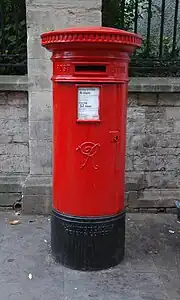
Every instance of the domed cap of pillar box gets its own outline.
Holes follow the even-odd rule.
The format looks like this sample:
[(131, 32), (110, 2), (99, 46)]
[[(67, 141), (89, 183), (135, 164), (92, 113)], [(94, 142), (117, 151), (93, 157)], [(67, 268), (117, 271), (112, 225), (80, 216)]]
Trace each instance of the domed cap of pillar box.
[(113, 28), (105, 27), (86, 27), (82, 28), (71, 28), (60, 30), (43, 33), (41, 36), (41, 44), (49, 50), (52, 51), (69, 49), (73, 48), (73, 49), (90, 47), (117, 50), (129, 53), (130, 54), (135, 51), (136, 48), (141, 46), (142, 42), (142, 38), (138, 35), (130, 32)]

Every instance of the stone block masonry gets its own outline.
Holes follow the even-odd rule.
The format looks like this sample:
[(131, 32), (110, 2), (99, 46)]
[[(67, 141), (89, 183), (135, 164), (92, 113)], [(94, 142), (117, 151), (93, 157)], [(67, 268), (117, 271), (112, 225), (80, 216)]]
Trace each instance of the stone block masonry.
[[(150, 209), (154, 211), (160, 208), (164, 208), (168, 210), (174, 206), (174, 202), (180, 198), (180, 173), (179, 169), (180, 161), (180, 92), (132, 92), (132, 87), (130, 83), (127, 123), (126, 185), (126, 197), (127, 207), (132, 210), (141, 209)], [(28, 120), (28, 94), (24, 91), (15, 91), (0, 91), (0, 196), (0, 207), (13, 206), (14, 202), (23, 200), (23, 208), (25, 213), (49, 213), (51, 209), (52, 194), (51, 190), (52, 184), (51, 178), (52, 174), (52, 159), (51, 155), (52, 139), (52, 115), (51, 92), (46, 91), (42, 91), (31, 93), (31, 105), (29, 105), (29, 123)], [(29, 144), (32, 153), (29, 158)]]
[[(130, 92), (129, 97), (127, 121), (127, 143), (126, 166), (126, 197), (127, 207), (132, 210), (141, 209), (150, 209), (154, 212), (161, 208), (169, 210), (174, 207), (174, 202), (180, 198), (180, 173), (179, 169), (180, 161), (180, 137), (178, 131), (178, 126), (180, 118), (178, 111), (180, 107), (180, 93), (134, 92)], [(24, 199), (23, 203), (25, 213), (37, 212), (40, 213), (48, 213), (51, 209), (51, 188), (52, 184), (51, 179), (52, 170), (51, 157), (51, 103), (46, 100), (47, 96), (51, 97), (48, 92), (43, 98), (44, 104), (46, 107), (44, 115), (38, 101), (33, 103), (37, 108), (37, 121), (34, 121), (35, 116), (35, 109), (30, 110), (32, 117), (30, 144), (32, 148), (34, 147), (32, 163), (32, 172), (27, 179), (23, 189)], [(39, 141), (35, 138), (38, 134)], [(41, 176), (37, 175), (41, 171)], [(35, 151), (38, 147), (39, 152)], [(43, 125), (40, 125), (41, 121)]]
[[(52, 200), (52, 98), (51, 71), (50, 53), (40, 46), (40, 34), (46, 31), (68, 27), (95, 26), (101, 26), (101, 0), (26, 0), (27, 24), (28, 78), (24, 76), (0, 76), (0, 207), (11, 206), (17, 201), (22, 201), (24, 213), (50, 213)], [(126, 186), (126, 195), (127, 207), (134, 210), (147, 208), (154, 211), (162, 206), (168, 210), (174, 206), (174, 201), (180, 199), (180, 173), (179, 169), (180, 161), (180, 82), (179, 78), (132, 78), (129, 87), (129, 99), (127, 133)]]
[(7, 91), (5, 92), (1, 91), (0, 94), (0, 207), (7, 207), (12, 206), (17, 201), (21, 201), (22, 197), (22, 187), (23, 183), (29, 172), (29, 145), (28, 122), (28, 96), (26, 92), (17, 92)]
[(149, 208), (174, 207), (174, 202), (180, 199), (180, 134), (180, 93), (129, 93), (129, 100), (127, 130), (127, 154), (126, 177), (127, 206), (130, 208)]
[(28, 143), (29, 145), (28, 122), (28, 107), (27, 94), (23, 92), (0, 92), (0, 174), (3, 173), (9, 174), (16, 173), (29, 173), (29, 150)]
[(23, 209), (25, 213), (47, 213), (51, 211), (51, 187), (52, 165), (52, 95), (52, 85), (50, 80), (52, 72), (52, 65), (50, 61), (50, 53), (43, 48), (40, 43), (40, 36), (43, 32), (70, 27), (97, 26), (101, 26), (101, 0), (26, 0), (27, 24), (27, 30), (28, 70), (29, 86), (28, 90), (29, 102), (29, 118), (28, 122), (29, 130), (29, 153), (30, 173), (25, 182), (23, 189)]

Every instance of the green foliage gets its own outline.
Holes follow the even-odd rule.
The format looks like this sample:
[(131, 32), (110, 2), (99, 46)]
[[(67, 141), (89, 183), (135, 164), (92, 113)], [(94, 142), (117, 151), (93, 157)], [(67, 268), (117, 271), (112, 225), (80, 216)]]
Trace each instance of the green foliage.
[(25, 15), (25, 0), (0, 0), (0, 15), (1, 19), (0, 36), (0, 74), (6, 75), (21, 74), (26, 73), (27, 48), (26, 26)]
[[(150, 40), (144, 39), (141, 49), (140, 47), (133, 56), (130, 71), (130, 75), (133, 76), (180, 76), (180, 62), (179, 58), (180, 54), (180, 49), (178, 46), (172, 53), (172, 38), (164, 36), (163, 39), (163, 53), (162, 57), (159, 57), (160, 40), (160, 36), (154, 36), (150, 35)], [(103, 8), (102, 12), (103, 18), (103, 25), (127, 30), (134, 31), (135, 17), (136, 0), (103, 0)], [(138, 21), (144, 17), (148, 18), (147, 17), (148, 13), (148, 6), (149, 0), (138, 0)], [(151, 13), (158, 13), (161, 19), (161, 11), (155, 11), (153, 6)]]
[[(102, 12), (103, 18), (103, 24), (106, 26), (119, 28), (127, 30), (133, 30), (134, 23), (135, 19), (135, 12), (136, 0), (130, 0), (126, 1), (122, 0), (103, 0), (103, 8)], [(138, 3), (138, 18), (139, 18), (143, 17), (141, 13), (147, 9), (148, 0), (139, 0)]]

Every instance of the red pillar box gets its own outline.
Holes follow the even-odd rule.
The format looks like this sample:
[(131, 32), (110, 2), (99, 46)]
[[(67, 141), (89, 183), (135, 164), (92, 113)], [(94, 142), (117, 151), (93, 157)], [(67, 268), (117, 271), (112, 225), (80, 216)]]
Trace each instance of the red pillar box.
[(116, 29), (99, 27), (60, 30), (41, 34), (42, 45), (52, 52), (53, 70), (53, 117), (54, 121), (53, 132), (53, 206), (51, 228), (51, 240), (52, 252), (57, 261), (71, 268), (86, 270), (93, 270), (107, 268), (120, 263), (124, 256), (125, 230), (124, 187), (125, 163), (126, 118), (128, 91), (128, 70), (129, 56), (141, 45), (142, 39), (137, 35)]

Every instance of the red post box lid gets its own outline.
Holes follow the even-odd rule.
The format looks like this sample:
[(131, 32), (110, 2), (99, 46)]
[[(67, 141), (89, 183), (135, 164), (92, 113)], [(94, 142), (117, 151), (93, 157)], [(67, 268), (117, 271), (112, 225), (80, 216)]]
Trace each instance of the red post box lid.
[(113, 28), (105, 27), (85, 27), (81, 28), (70, 28), (54, 31), (46, 32), (41, 35), (41, 42), (43, 46), (52, 51), (59, 45), (58, 47), (69, 44), (73, 45), (71, 44), (81, 45), (82, 48), (82, 42), (85, 46), (87, 44), (88, 46), (93, 45), (93, 47), (97, 46), (101, 44), (108, 48), (110, 47), (119, 49), (123, 47), (125, 51), (129, 52), (133, 52), (135, 48), (140, 47), (142, 43), (142, 38), (137, 34)]

